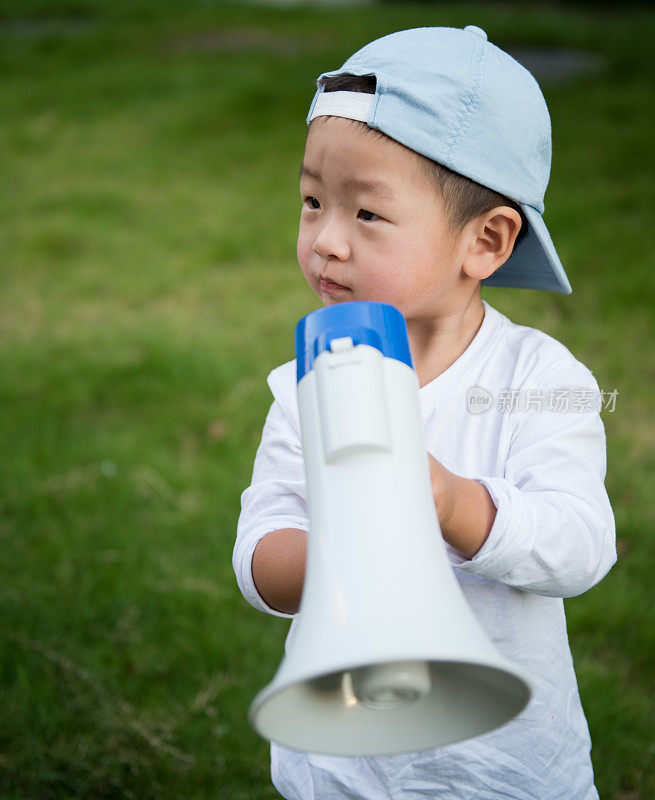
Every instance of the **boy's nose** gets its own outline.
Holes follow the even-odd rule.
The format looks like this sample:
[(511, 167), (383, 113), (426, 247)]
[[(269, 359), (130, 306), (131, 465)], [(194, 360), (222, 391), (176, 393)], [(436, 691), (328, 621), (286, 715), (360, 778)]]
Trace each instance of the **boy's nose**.
[(319, 231), (314, 241), (313, 247), (314, 251), (323, 259), (328, 260), (332, 258), (344, 261), (348, 259), (350, 254), (350, 246), (346, 232), (343, 226), (334, 220), (326, 221)]

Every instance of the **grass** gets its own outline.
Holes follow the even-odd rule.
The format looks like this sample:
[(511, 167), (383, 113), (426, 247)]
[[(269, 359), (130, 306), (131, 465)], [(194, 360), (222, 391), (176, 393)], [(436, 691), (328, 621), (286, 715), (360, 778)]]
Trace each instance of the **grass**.
[(4, 0), (0, 4), (0, 215), (0, 449), (0, 571), (0, 794), (6, 798), (219, 798), (261, 800), (277, 797), (268, 776), (268, 748), (246, 724), (247, 705), (279, 663), (287, 625), (256, 613), (239, 596), (230, 564), (240, 493), (247, 484), (269, 397), (264, 377), (271, 368), (293, 356), (293, 327), (316, 303), (295, 267), (296, 175), (304, 138), (303, 121), (317, 73), (339, 64), (362, 43), (395, 29), (427, 24), (481, 25), (498, 44), (578, 48), (603, 55), (607, 69), (565, 85), (543, 85), (553, 117), (555, 155), (546, 218), (575, 290), (571, 297), (488, 289), (486, 299), (519, 323), (540, 327), (560, 339), (594, 371), (602, 388), (620, 390), (615, 413), (604, 413), (608, 441), (608, 487), (616, 515), (622, 561), (596, 589), (567, 603), (570, 636), (591, 733), (597, 784), (603, 800), (650, 800), (655, 794), (655, 730), (653, 712), (655, 517), (651, 485), (655, 461), (653, 414), (655, 259), (647, 237), (655, 209), (652, 89), (655, 71), (646, 43), (654, 38), (655, 15), (636, 6), (617, 12), (551, 4), (387, 3), (371, 8), (275, 8), (214, 2), (113, 4), (99, 0)]

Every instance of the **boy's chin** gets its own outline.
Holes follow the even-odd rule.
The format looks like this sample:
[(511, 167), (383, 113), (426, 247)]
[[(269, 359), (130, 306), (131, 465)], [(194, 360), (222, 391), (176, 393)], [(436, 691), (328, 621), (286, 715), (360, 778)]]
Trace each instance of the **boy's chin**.
[(321, 300), (325, 306), (329, 306), (343, 303), (348, 301), (348, 298), (339, 298), (329, 295), (325, 295), (321, 294)]
[(335, 305), (359, 299), (354, 297), (352, 292), (341, 292), (333, 294), (325, 293), (319, 290), (317, 293), (319, 298), (325, 306)]

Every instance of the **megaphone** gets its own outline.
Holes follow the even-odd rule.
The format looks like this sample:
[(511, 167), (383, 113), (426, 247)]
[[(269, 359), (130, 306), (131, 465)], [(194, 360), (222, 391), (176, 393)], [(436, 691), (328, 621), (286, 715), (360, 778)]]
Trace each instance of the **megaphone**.
[(352, 302), (322, 308), (301, 319), (296, 329), (297, 389), (306, 475), (309, 528), (305, 581), (293, 640), (271, 683), (256, 695), (249, 712), (250, 722), (262, 737), (298, 750), (339, 755), (374, 755), (424, 750), (480, 735), (508, 722), (526, 706), (532, 692), (526, 674), (500, 654), (480, 626), (465, 599), (449, 563), (434, 504), (418, 396), (418, 379), (412, 365), (405, 320), (395, 307), (382, 303)]

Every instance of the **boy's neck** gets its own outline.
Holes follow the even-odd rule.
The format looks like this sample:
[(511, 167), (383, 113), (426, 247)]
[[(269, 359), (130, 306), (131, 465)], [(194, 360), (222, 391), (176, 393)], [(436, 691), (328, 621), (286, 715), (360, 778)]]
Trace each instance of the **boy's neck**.
[(421, 387), (432, 381), (448, 369), (466, 350), (477, 334), (484, 318), (485, 311), (480, 295), (476, 292), (465, 306), (450, 310), (445, 314), (438, 317), (408, 321), (408, 328), (410, 347), (419, 381)]

